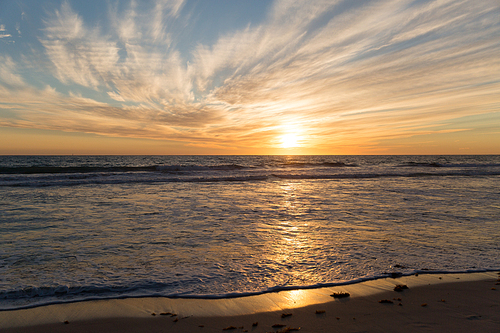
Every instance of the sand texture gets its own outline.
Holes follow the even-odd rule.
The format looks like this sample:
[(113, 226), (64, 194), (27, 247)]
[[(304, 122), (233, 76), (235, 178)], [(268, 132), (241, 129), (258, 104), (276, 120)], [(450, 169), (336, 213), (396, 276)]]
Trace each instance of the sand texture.
[(415, 332), (500, 332), (500, 272), (495, 272), (460, 274), (422, 274), (414, 276), (381, 279), (337, 287), (286, 291), (255, 296), (214, 300), (192, 299), (145, 298), (93, 301), (45, 306), (31, 309), (0, 312), (0, 332), (198, 332), (202, 333), (215, 332)]

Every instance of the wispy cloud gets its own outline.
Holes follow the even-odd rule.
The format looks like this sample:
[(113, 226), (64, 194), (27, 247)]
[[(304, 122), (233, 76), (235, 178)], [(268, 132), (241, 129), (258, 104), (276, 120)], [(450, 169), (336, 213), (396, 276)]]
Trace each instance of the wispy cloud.
[[(347, 8), (337, 14), (334, 7), (326, 24), (317, 26), (318, 15), (309, 15), (310, 11), (298, 10), (304, 14), (289, 25), (272, 17), (265, 27), (259, 27), (263, 32), (262, 36), (254, 37), (260, 30), (247, 33), (251, 36), (244, 40), (259, 40), (248, 48), (259, 50), (261, 54), (240, 53), (243, 59), (236, 64), (248, 64), (255, 60), (244, 73), (239, 72), (241, 67), (236, 68), (233, 75), (213, 91), (213, 99), (241, 109), (242, 120), (265, 116), (273, 118), (277, 127), (282, 121), (309, 125), (309, 135), (324, 138), (340, 137), (351, 139), (385, 138), (387, 133), (403, 135), (416, 134), (405, 130), (396, 130), (404, 123), (428, 123), (430, 127), (434, 122), (476, 112), (486, 112), (498, 100), (495, 96), (500, 86), (495, 76), (500, 72), (499, 62), (495, 54), (500, 47), (495, 38), (499, 31), (498, 19), (491, 15), (495, 8), (493, 4), (472, 5), (468, 2), (425, 3), (419, 6), (403, 1), (378, 2), (373, 5)], [(233, 35), (231, 39), (221, 39), (212, 53), (199, 56), (209, 63), (232, 63), (224, 59), (235, 56), (225, 50), (241, 46), (240, 36)], [(277, 21), (281, 28), (271, 29)], [(282, 52), (274, 50), (273, 45), (277, 45)], [(347, 4), (339, 1), (338, 6)]]
[(120, 136), (179, 140), (198, 145), (217, 145), (227, 147), (262, 147), (276, 144), (277, 136), (288, 128), (302, 132), (302, 143), (317, 147), (352, 145), (374, 146), (382, 140), (466, 130), (445, 126), (449, 119), (497, 111), (500, 100), (500, 14), (500, 4), (494, 1), (447, 0), (433, 1), (340, 1), (276, 1), (262, 23), (222, 34), (214, 44), (195, 43), (188, 57), (176, 48), (176, 32), (186, 24), (183, 20), (183, 1), (158, 1), (147, 11), (133, 1), (125, 9), (109, 6), (110, 27), (90, 25), (65, 2), (44, 20), (43, 34), (39, 39), (52, 65), (53, 76), (64, 84), (82, 86), (108, 96), (110, 100), (97, 100), (72, 93), (64, 95), (51, 88), (40, 90), (27, 86), (11, 58), (4, 57), (0, 70), (2, 108), (14, 109), (18, 117), (0, 120), (0, 125), (78, 131)]
[(23, 78), (17, 73), (17, 67), (15, 63), (12, 58), (8, 56), (4, 56), (0, 55), (0, 82), (4, 87), (15, 88), (20, 87), (24, 87), (25, 85)]
[(12, 37), (12, 35), (5, 32), (6, 31), (5, 26), (5, 25), (0, 24), (0, 39), (3, 38)]

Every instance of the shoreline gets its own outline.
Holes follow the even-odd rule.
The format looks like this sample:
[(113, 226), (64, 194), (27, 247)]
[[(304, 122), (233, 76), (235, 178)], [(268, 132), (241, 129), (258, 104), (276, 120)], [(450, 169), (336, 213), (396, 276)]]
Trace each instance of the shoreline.
[[(350, 284), (312, 289), (288, 290), (257, 295), (216, 299), (201, 299), (154, 297), (101, 300), (49, 305), (26, 309), (5, 311), (0, 312), (0, 332), (89, 332), (93, 331), (112, 332), (221, 332), (224, 328), (231, 332), (271, 332), (301, 327), (300, 332), (359, 331), (395, 331), (399, 328), (411, 331), (500, 331), (500, 288), (499, 284), (500, 271), (490, 271), (477, 273), (422, 274), (392, 278), (385, 278)], [(335, 298), (329, 296), (337, 292), (347, 292), (351, 297)], [(406, 285), (409, 289), (394, 291), (395, 285)], [(380, 304), (381, 299), (393, 302)], [(286, 325), (280, 327), (272, 325)]]
[(113, 297), (91, 297), (83, 299), (57, 301), (53, 301), (41, 304), (25, 305), (10, 309), (8, 308), (0, 308), (0, 313), (7, 311), (27, 310), (42, 307), (57, 305), (66, 305), (76, 303), (99, 301), (105, 301), (129, 299), (138, 299), (157, 298), (176, 299), (213, 300), (239, 298), (245, 298), (273, 293), (301, 290), (316, 290), (326, 288), (332, 288), (364, 283), (369, 283), (377, 280), (401, 278), (412, 276), (424, 275), (448, 275), (469, 274), (483, 273), (500, 272), (500, 269), (481, 269), (479, 270), (449, 271), (425, 270), (417, 270), (407, 273), (396, 272), (392, 273), (384, 273), (384, 275), (366, 278), (359, 278), (342, 282), (320, 283), (312, 285), (296, 286), (279, 286), (271, 287), (266, 290), (260, 291), (238, 292), (232, 292), (224, 294), (190, 294), (152, 295), (125, 295)]

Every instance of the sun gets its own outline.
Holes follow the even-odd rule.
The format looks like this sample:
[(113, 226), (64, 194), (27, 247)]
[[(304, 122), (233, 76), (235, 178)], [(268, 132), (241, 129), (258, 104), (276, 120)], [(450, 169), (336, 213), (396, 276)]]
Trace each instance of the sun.
[(298, 142), (299, 138), (294, 134), (286, 134), (282, 136), (281, 137), (281, 147), (284, 148), (292, 148), (297, 147), (299, 146)]

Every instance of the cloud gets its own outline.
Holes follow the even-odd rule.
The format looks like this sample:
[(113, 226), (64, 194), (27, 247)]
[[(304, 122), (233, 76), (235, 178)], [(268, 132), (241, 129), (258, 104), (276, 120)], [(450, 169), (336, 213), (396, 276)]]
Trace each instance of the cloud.
[(0, 83), (6, 87), (12, 88), (21, 87), (25, 85), (23, 78), (17, 73), (17, 67), (15, 63), (12, 58), (8, 56), (4, 56), (0, 55)]
[(13, 35), (5, 33), (4, 32), (6, 31), (5, 26), (6, 25), (0, 24), (0, 39), (3, 38), (11, 37)]
[[(185, 1), (156, 1), (148, 6), (131, 1), (125, 8), (111, 5), (109, 11), (110, 26), (90, 25), (65, 2), (44, 20), (43, 34), (39, 39), (51, 64), (53, 76), (68, 87), (79, 85), (109, 98), (108, 103), (76, 94), (60, 94), (51, 89), (39, 91), (25, 84), (12, 59), (6, 58), (0, 66), (0, 78), (4, 84), (2, 99), (17, 112), (18, 118), (1, 121), (3, 125), (79, 131), (118, 136), (179, 140), (198, 145), (210, 144), (227, 147), (253, 147), (272, 146), (285, 127), (301, 130), (303, 143), (318, 147), (353, 145), (375, 146), (382, 140), (465, 130), (442, 125), (451, 119), (497, 111), (500, 100), (500, 45), (497, 38), (500, 34), (499, 4), (493, 1), (446, 0), (434, 1), (389, 0), (383, 1), (339, 1), (276, 1), (260, 24), (225, 33), (213, 45), (194, 40), (189, 54), (176, 49), (178, 30), (186, 25), (182, 11)], [(6, 91), (14, 86), (18, 87), (15, 98)]]
[(50, 18), (45, 21), (45, 36), (40, 41), (44, 47), (48, 57), (54, 66), (54, 76), (62, 82), (67, 83), (73, 82), (86, 87), (96, 88), (102, 85), (107, 85), (110, 74), (109, 69), (119, 60), (118, 49), (115, 43), (105, 38), (100, 37), (98, 27), (91, 31), (85, 27), (83, 20), (80, 16), (73, 12), (70, 6), (67, 2), (63, 2), (60, 10), (56, 10), (54, 14)]
[[(317, 131), (319, 127), (331, 128), (331, 132), (342, 133), (344, 128), (350, 128), (354, 135), (363, 136), (368, 132), (372, 138), (384, 138), (388, 128), (397, 134), (396, 126), (411, 122), (428, 123), (486, 111), (499, 100), (494, 96), (499, 90), (499, 83), (495, 77), (500, 71), (499, 61), (495, 55), (499, 48), (495, 38), (499, 31), (498, 19), (491, 15), (498, 6), (491, 3), (472, 5), (468, 2), (427, 2), (420, 5), (402, 1), (391, 2), (387, 1), (370, 6), (353, 7), (341, 14), (335, 15), (324, 25), (307, 32), (307, 38), (300, 38), (303, 31), (295, 22), (288, 27), (284, 22), (282, 28), (288, 32), (288, 38), (278, 29), (264, 28), (265, 33), (259, 40), (276, 40), (278, 45), (287, 45), (287, 51), (277, 57), (272, 47), (253, 46), (264, 51), (261, 59), (270, 59), (264, 69), (260, 59), (244, 73), (229, 78), (212, 93), (214, 99), (245, 110), (241, 116), (250, 120), (256, 109), (266, 110), (267, 117), (280, 116), (275, 118), (278, 124), (286, 115), (291, 119), (296, 118), (299, 123), (308, 122), (315, 125), (309, 130)], [(217, 46), (205, 58), (225, 59), (227, 54), (216, 50), (227, 48)], [(381, 127), (365, 126), (357, 122), (366, 122)], [(222, 45), (232, 44), (224, 40), (219, 40)], [(326, 130), (323, 137), (334, 135)], [(240, 37), (234, 35), (234, 44)], [(343, 126), (347, 118), (349, 125)]]
[[(68, 3), (64, 2), (60, 10), (56, 11), (54, 16), (45, 21), (46, 36), (40, 40), (55, 68), (55, 76), (64, 83), (75, 83), (94, 89), (107, 89), (109, 96), (118, 101), (148, 102), (160, 107), (166, 103), (178, 100), (190, 99), (192, 95), (187, 67), (182, 62), (177, 51), (157, 47), (158, 38), (164, 38), (163, 42), (168, 43), (168, 36), (158, 29), (162, 14), (166, 12), (169, 17), (177, 14), (182, 2), (161, 1), (155, 6), (154, 19), (151, 24), (147, 17), (143, 17), (143, 21), (138, 21), (137, 5), (133, 2), (120, 17), (114, 11), (110, 18), (115, 31), (106, 35), (97, 27), (90, 29), (85, 26), (81, 17), (72, 11)], [(147, 33), (152, 34), (150, 43), (142, 37)], [(112, 38), (114, 32), (117, 36), (118, 40)]]

